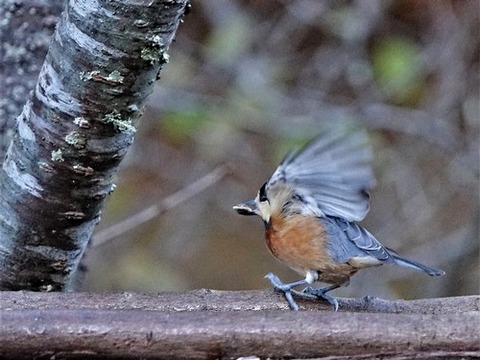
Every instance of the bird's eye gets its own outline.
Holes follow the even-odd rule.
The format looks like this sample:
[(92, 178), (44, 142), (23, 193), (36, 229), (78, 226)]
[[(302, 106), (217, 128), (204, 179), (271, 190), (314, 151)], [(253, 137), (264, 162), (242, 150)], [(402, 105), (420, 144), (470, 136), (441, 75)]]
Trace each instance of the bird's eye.
[(259, 191), (259, 201), (262, 202), (268, 201), (268, 199), (266, 195), (266, 187), (267, 183), (263, 184)]

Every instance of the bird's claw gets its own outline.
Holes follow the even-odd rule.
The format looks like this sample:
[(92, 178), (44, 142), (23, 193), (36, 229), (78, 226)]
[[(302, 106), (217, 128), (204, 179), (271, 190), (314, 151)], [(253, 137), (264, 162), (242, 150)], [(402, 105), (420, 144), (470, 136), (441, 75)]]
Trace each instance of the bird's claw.
[(286, 299), (289, 304), (290, 309), (294, 311), (298, 311), (299, 309), (298, 305), (297, 304), (293, 298), (292, 293), (291, 291), (285, 291), (284, 294)]
[(317, 298), (321, 298), (327, 301), (332, 305), (333, 305), (335, 313), (337, 311), (338, 311), (339, 304), (337, 299), (325, 293), (333, 289), (331, 287), (316, 289), (309, 286), (310, 287), (306, 287), (303, 291), (303, 293), (310, 295), (316, 296)]
[(266, 276), (265, 274), (265, 278), (269, 280), (275, 289), (282, 292), (289, 292), (292, 288), (293, 287), (289, 284), (286, 284), (281, 281), (276, 275), (270, 272)]
[(300, 308), (298, 306), (297, 304), (293, 298), (292, 291), (292, 286), (289, 284), (285, 284), (274, 274), (270, 272), (266, 276), (265, 274), (265, 278), (269, 280), (273, 286), (275, 290), (282, 292), (283, 292), (291, 310), (296, 311)]
[(306, 294), (313, 295), (313, 293), (315, 290), (313, 287), (309, 286), (305, 287), (302, 291), (302, 293)]
[(337, 311), (339, 306), (337, 299), (331, 296), (326, 294), (327, 292), (337, 288), (339, 285), (331, 285), (333, 286), (317, 289), (309, 286), (304, 289), (301, 292), (293, 290), (293, 287), (306, 284), (306, 280), (302, 280), (295, 282), (287, 284), (283, 283), (276, 275), (270, 272), (264, 277), (270, 281), (276, 291), (283, 292), (285, 297), (288, 302), (291, 309), (294, 310), (298, 310), (299, 308), (297, 304), (293, 298), (293, 295), (303, 299), (310, 300), (321, 298), (327, 301), (333, 305), (335, 311)]

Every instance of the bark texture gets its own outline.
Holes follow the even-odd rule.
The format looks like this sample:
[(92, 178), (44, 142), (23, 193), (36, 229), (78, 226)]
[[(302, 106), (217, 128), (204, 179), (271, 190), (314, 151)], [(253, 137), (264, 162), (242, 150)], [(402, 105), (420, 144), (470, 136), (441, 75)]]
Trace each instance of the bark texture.
[(113, 189), (113, 178), (120, 162), (133, 140), (137, 121), (162, 67), (168, 60), (167, 52), (187, 5), (187, 0), (171, 1), (128, 0), (110, 1), (69, 1), (57, 27), (34, 91), (18, 119), (14, 137), (8, 149), (0, 174), (0, 290), (14, 290), (55, 291), (67, 288), (86, 248), (107, 196)]
[(138, 358), (228, 359), (249, 356), (253, 358), (295, 358), (364, 359), (378, 357), (386, 359), (428, 359), (449, 358), (474, 359), (480, 357), (480, 297), (476, 296), (405, 301), (389, 301), (375, 298), (353, 299), (340, 299), (340, 312), (333, 312), (330, 305), (320, 301), (299, 302), (303, 311), (290, 312), (283, 296), (272, 291), (232, 292), (205, 290), (183, 293), (137, 294), (128, 293), (112, 294), (3, 292), (0, 310), (0, 357), (5, 359), (52, 358), (106, 359), (111, 358), (133, 359)]
[(20, 114), (30, 91), (33, 90), (41, 67), (48, 49), (53, 31), (65, 3), (65, 0), (2, 0), (0, 4), (0, 110), (0, 160), (3, 158), (14, 131), (15, 118)]

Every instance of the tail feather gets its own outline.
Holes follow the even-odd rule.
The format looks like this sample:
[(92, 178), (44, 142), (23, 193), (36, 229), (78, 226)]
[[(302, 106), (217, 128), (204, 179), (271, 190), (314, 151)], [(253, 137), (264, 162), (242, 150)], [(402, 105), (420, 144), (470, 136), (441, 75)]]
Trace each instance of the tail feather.
[(413, 261), (401, 257), (395, 254), (391, 254), (395, 260), (396, 263), (401, 266), (409, 267), (414, 269), (423, 271), (429, 275), (432, 276), (440, 276), (445, 275), (445, 272), (441, 270), (435, 269)]

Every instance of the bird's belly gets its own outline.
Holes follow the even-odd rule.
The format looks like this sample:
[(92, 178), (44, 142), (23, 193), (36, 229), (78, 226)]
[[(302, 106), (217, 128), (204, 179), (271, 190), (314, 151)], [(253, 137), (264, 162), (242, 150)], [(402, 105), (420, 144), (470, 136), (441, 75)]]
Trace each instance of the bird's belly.
[(334, 284), (341, 284), (348, 280), (357, 270), (348, 263), (340, 263), (333, 260), (331, 256), (327, 253), (326, 246), (328, 239), (320, 222), (315, 218), (298, 215), (294, 215), (284, 219), (272, 218), (266, 232), (267, 246), (273, 255), (283, 263), (304, 276), (309, 271), (317, 271), (319, 276), (319, 281)]

